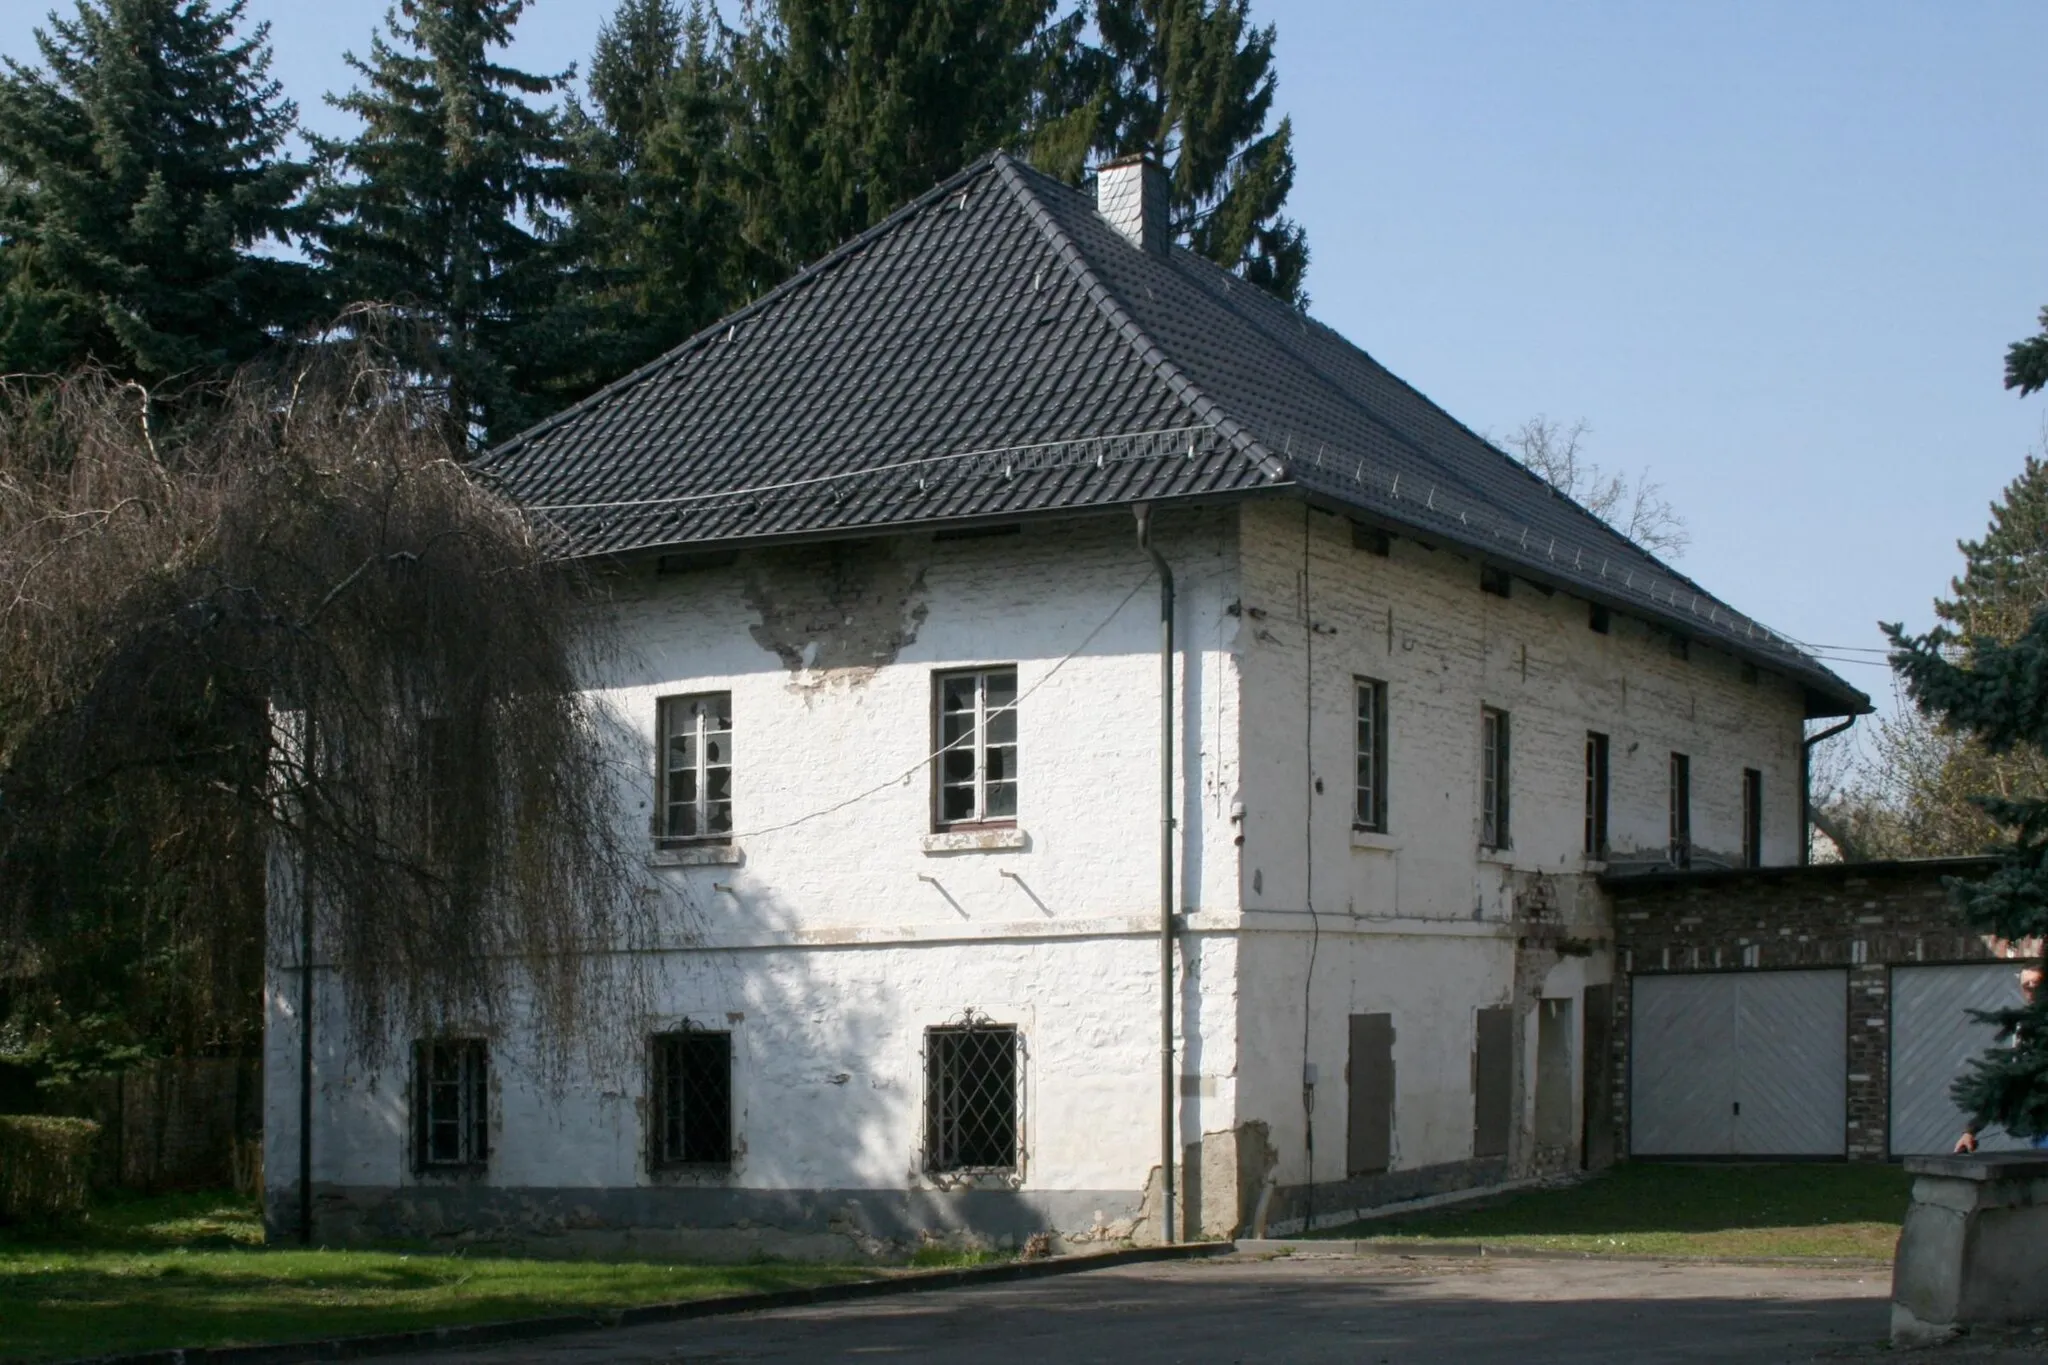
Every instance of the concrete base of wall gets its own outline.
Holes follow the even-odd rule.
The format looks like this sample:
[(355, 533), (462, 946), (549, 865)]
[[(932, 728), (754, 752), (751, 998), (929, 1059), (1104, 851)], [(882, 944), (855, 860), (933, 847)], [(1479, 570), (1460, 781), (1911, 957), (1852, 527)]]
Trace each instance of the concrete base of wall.
[[(454, 1182), (385, 1188), (315, 1185), (315, 1240), (322, 1245), (348, 1245), (400, 1238), (503, 1247), (532, 1255), (638, 1254), (736, 1261), (762, 1255), (811, 1260), (902, 1260), (923, 1246), (1009, 1250), (1037, 1233), (1051, 1234), (1053, 1252), (1156, 1242), (1156, 1216), (1148, 1227), (1139, 1191), (874, 1190), (862, 1189), (779, 1191), (697, 1186), (614, 1189), (511, 1187)], [(297, 1237), (297, 1192), (289, 1185), (266, 1190), (266, 1221), (272, 1238), (287, 1242)]]
[(2048, 1319), (2048, 1277), (2041, 1273), (2042, 1248), (2048, 1245), (2048, 1156), (2017, 1154), (1906, 1159), (1906, 1170), (1917, 1177), (1895, 1259), (1892, 1299), (1892, 1335), (1895, 1345), (1916, 1345), (1941, 1340), (1972, 1327)]
[(1363, 1217), (1378, 1207), (1504, 1183), (1509, 1179), (1509, 1164), (1503, 1157), (1454, 1162), (1351, 1178), (1337, 1182), (1277, 1187), (1266, 1204), (1263, 1227), (1254, 1220), (1253, 1237), (1290, 1235), (1304, 1231), (1312, 1207), (1315, 1228), (1334, 1228)]

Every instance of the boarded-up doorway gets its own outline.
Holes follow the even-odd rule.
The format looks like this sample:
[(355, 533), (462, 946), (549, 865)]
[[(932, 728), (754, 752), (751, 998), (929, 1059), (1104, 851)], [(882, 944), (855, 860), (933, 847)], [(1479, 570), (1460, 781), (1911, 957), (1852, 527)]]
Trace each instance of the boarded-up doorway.
[(1601, 1169), (1613, 1164), (1615, 1152), (1615, 1127), (1612, 1102), (1613, 1068), (1611, 1054), (1612, 986), (1607, 984), (1588, 986), (1583, 993), (1582, 1101), (1582, 1166), (1586, 1169)]
[(1573, 1083), (1573, 1057), (1577, 1020), (1572, 998), (1543, 998), (1537, 1005), (1536, 1083), (1533, 1139), (1538, 1147), (1558, 1152), (1571, 1148), (1573, 1138), (1576, 1092)]
[(1352, 1014), (1349, 1019), (1347, 1173), (1354, 1176), (1383, 1173), (1390, 1168), (1395, 1089), (1392, 1015), (1387, 1013)]
[(1499, 1157), (1508, 1155), (1512, 1116), (1513, 1076), (1512, 1015), (1508, 1007), (1500, 1006), (1477, 1010), (1473, 1067), (1474, 1105), (1474, 1131), (1473, 1152), (1474, 1158)]

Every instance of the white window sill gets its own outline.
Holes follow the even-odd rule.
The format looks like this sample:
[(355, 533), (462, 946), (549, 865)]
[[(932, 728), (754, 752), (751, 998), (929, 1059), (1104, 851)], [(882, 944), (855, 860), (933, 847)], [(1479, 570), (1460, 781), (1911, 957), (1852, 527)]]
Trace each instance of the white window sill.
[(1009, 851), (1022, 850), (1028, 847), (1028, 836), (1022, 828), (1007, 827), (994, 829), (948, 831), (924, 835), (921, 841), (922, 852), (928, 855), (942, 855), (956, 853)]
[(1367, 850), (1391, 853), (1399, 851), (1403, 845), (1400, 839), (1378, 831), (1354, 829), (1350, 833), (1350, 846), (1357, 850)]
[(700, 844), (654, 849), (647, 858), (648, 866), (657, 868), (670, 867), (736, 866), (743, 862), (743, 853), (736, 844)]
[(1510, 848), (1496, 848), (1480, 847), (1477, 852), (1477, 861), (1483, 864), (1491, 864), (1511, 868), (1518, 865), (1514, 850)]

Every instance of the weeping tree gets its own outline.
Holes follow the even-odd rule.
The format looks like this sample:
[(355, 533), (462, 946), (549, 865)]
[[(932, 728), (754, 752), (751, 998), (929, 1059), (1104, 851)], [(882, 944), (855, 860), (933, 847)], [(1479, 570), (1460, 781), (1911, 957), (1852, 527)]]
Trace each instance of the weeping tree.
[(341, 986), (355, 1054), (373, 1061), (401, 1033), (496, 1026), (516, 999), (544, 1037), (567, 1043), (607, 1016), (594, 946), (634, 942), (639, 900), (613, 802), (618, 755), (580, 686), (606, 647), (584, 585), (529, 523), (466, 474), (445, 423), (389, 354), (369, 345), (305, 353), (290, 371), (243, 371), (170, 431), (153, 428), (150, 394), (96, 373), (0, 397), (0, 921), (0, 973), (12, 1049), (76, 1071), (119, 1065), (139, 1054), (245, 1043), (256, 1031), (267, 913), (277, 962), (292, 960), (302, 914)]

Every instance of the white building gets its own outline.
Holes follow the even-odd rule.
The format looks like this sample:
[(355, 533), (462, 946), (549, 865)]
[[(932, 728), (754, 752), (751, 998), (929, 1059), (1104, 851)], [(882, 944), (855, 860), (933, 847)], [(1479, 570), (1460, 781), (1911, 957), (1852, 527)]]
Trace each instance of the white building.
[[(702, 1251), (889, 1252), (934, 1237), (1156, 1240), (1169, 1148), (1177, 1237), (1282, 1229), (1395, 1199), (1601, 1160), (1612, 1131), (1604, 1083), (1611, 932), (1592, 876), (1609, 863), (1796, 863), (1802, 850), (1802, 722), (1868, 707), (1826, 669), (1607, 530), (1326, 329), (1162, 240), (1157, 173), (1134, 163), (1102, 172), (1098, 204), (999, 156), (978, 164), (719, 327), (493, 455), (492, 473), (611, 573), (630, 658), (595, 686), (646, 740), (648, 772), (625, 794), (660, 900), (663, 947), (638, 962), (656, 984), (617, 1061), (556, 1088), (532, 1078), (533, 1039), (513, 1031), (438, 1040), (415, 1075), (353, 1069), (338, 1007), (317, 1018), (312, 1176), (322, 1234), (468, 1231)], [(275, 1222), (297, 1214), (298, 990), (286, 948), (272, 993), (266, 1167)], [(1161, 714), (1161, 584), (1132, 508), (1172, 576), (1172, 704)], [(1170, 919), (1162, 930), (1161, 842), (1171, 854)], [(1163, 842), (1161, 749), (1173, 762)]]

